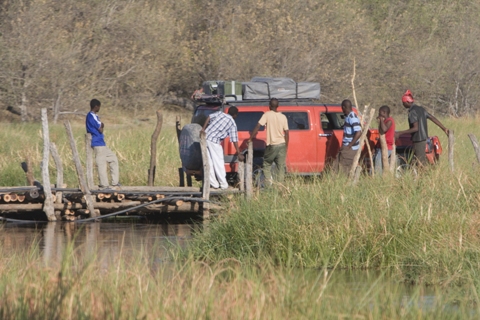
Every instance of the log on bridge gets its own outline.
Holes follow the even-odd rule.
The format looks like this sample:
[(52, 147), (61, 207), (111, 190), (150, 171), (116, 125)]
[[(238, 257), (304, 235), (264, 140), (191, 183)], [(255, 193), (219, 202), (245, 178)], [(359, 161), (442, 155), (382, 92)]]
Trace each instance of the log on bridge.
[[(201, 188), (189, 187), (157, 187), (128, 186), (114, 189), (91, 190), (94, 200), (93, 206), (96, 211), (93, 215), (87, 204), (85, 197), (81, 189), (71, 188), (51, 188), (52, 197), (61, 192), (62, 199), (53, 203), (53, 207), (57, 219), (68, 221), (80, 220), (93, 216), (100, 218), (104, 215), (113, 213), (122, 210), (128, 210), (127, 214), (148, 215), (152, 217), (162, 215), (166, 213), (184, 213), (201, 214), (202, 204), (206, 201), (202, 197)], [(35, 186), (27, 186), (23, 187), (0, 187), (0, 214), (8, 214), (27, 213), (38, 214), (39, 219), (46, 218), (42, 212), (44, 204), (43, 190)], [(216, 190), (211, 193), (213, 198), (242, 192), (240, 190), (230, 190)], [(222, 210), (219, 205), (210, 204), (212, 210)]]

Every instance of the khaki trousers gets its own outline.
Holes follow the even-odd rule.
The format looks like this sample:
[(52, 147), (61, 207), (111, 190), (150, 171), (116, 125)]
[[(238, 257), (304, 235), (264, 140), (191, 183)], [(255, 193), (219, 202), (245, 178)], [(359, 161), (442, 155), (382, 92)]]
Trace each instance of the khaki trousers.
[(109, 182), (107, 172), (107, 162), (109, 166), (112, 181), (112, 185), (117, 185), (119, 182), (119, 173), (118, 160), (116, 154), (107, 147), (105, 146), (100, 146), (98, 147), (93, 147), (99, 176), (100, 186), (105, 187), (109, 186)]
[(358, 150), (347, 149), (347, 148), (342, 146), (339, 152), (337, 157), (335, 166), (334, 167), (337, 172), (340, 172), (345, 174), (348, 175), (351, 169), (353, 162), (355, 156)]

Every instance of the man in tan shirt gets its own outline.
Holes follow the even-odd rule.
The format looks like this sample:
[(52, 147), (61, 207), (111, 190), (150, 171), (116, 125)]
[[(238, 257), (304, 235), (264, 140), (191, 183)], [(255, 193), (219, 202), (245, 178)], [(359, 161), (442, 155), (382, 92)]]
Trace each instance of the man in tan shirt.
[(279, 112), (277, 110), (279, 104), (278, 99), (272, 98), (270, 101), (270, 111), (263, 114), (253, 131), (249, 140), (250, 143), (256, 135), (261, 126), (266, 126), (267, 139), (266, 144), (267, 144), (264, 155), (263, 168), (265, 178), (270, 181), (272, 180), (271, 167), (274, 162), (277, 166), (275, 171), (276, 177), (279, 182), (283, 182), (285, 171), (286, 157), (289, 139), (288, 122), (286, 116)]

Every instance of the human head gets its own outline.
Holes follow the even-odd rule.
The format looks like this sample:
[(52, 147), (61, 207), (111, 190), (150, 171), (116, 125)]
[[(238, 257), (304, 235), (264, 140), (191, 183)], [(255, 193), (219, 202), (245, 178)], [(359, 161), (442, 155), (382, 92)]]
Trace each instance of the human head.
[(402, 97), (402, 102), (404, 107), (406, 108), (410, 108), (413, 104), (414, 101), (413, 96), (410, 90), (407, 90)]
[(229, 108), (228, 113), (230, 115), (234, 118), (236, 118), (236, 117), (238, 114), (238, 108), (234, 106), (233, 106)]
[(350, 100), (346, 99), (344, 100), (343, 100), (341, 104), (342, 110), (344, 113), (344, 114), (348, 115), (352, 110), (352, 104)]
[(271, 98), (270, 101), (269, 105), (270, 109), (271, 110), (276, 111), (279, 105), (279, 102), (277, 98)]
[(379, 112), (379, 116), (385, 117), (385, 118), (389, 117), (390, 113), (390, 108), (386, 105), (384, 105), (380, 107)]
[(100, 101), (96, 99), (92, 99), (90, 102), (91, 111), (98, 112), (100, 109), (101, 103)]

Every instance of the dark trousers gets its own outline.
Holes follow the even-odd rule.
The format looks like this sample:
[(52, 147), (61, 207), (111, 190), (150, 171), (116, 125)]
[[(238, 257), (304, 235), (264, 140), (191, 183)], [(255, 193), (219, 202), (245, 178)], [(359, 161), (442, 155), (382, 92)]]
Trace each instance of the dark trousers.
[(272, 174), (271, 169), (273, 163), (277, 164), (276, 165), (275, 175), (278, 182), (283, 182), (284, 180), (286, 160), (286, 144), (281, 144), (279, 145), (268, 145), (265, 150), (264, 157), (263, 169), (266, 180), (271, 182), (272, 178)]
[(413, 142), (414, 148), (415, 158), (416, 156), (417, 161), (423, 165), (427, 165), (428, 164), (426, 156), (426, 140), (422, 141), (416, 142)]

